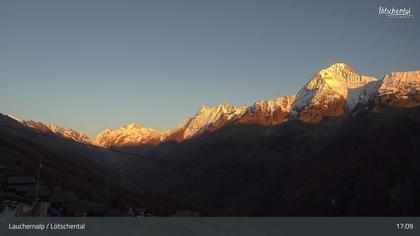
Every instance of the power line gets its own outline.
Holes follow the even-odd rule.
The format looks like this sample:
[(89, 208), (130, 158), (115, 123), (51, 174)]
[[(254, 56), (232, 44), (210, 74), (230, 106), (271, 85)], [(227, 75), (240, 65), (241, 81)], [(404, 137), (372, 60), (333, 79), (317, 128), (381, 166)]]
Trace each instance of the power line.
[(209, 174), (218, 175), (226, 175), (226, 172), (222, 171), (208, 169), (196, 167), (180, 163), (175, 162), (168, 160), (159, 159), (134, 153), (124, 151), (119, 149), (111, 148), (106, 148), (98, 146), (88, 143), (84, 143), (78, 142), (72, 139), (49, 134), (38, 131), (33, 131), (28, 128), (25, 129), (17, 127), (0, 124), (0, 127), (14, 130), (27, 133), (41, 136), (49, 138), (63, 141), (78, 145), (81, 145), (105, 151), (141, 158), (146, 160), (160, 163), (167, 164), (183, 168), (197, 171)]

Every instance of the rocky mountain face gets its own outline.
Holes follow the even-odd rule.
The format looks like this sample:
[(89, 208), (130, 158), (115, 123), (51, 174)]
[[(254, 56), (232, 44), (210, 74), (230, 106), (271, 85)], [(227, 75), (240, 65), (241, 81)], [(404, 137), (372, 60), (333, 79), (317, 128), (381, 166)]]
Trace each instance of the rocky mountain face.
[(211, 108), (204, 106), (197, 113), (193, 118), (188, 118), (177, 127), (176, 129), (172, 130), (166, 140), (174, 140), (178, 141), (187, 139), (207, 131), (213, 131), (222, 127), (229, 123), (253, 124), (266, 125), (271, 125), (279, 123), (287, 118), (292, 104), (296, 96), (285, 96), (265, 101), (260, 101), (251, 106), (236, 107), (228, 104), (224, 104)]
[(237, 120), (237, 123), (244, 124), (274, 125), (282, 122), (288, 118), (291, 108), (296, 99), (296, 96), (283, 96), (278, 98), (266, 101), (260, 101), (256, 103), (252, 106), (247, 108), (246, 112)]
[(47, 124), (47, 126), (53, 133), (62, 135), (62, 136), (73, 139), (73, 140), (81, 142), (89, 142), (90, 138), (84, 133), (78, 132), (72, 129), (66, 129), (62, 127), (58, 126), (54, 124)]
[(63, 137), (72, 139), (73, 140), (78, 142), (82, 142), (86, 143), (90, 142), (90, 138), (85, 134), (80, 132), (78, 132), (72, 129), (66, 129), (62, 127), (58, 126), (54, 124), (44, 124), (41, 122), (30, 120), (22, 120), (9, 116), (11, 118), (17, 121), (23, 125), (30, 128), (43, 132), (48, 133), (52, 133)]
[(183, 122), (173, 131), (169, 137), (169, 140), (182, 140), (193, 137), (195, 135), (200, 134), (206, 131), (212, 131), (225, 125), (226, 123), (238, 118), (246, 111), (246, 107), (242, 107), (238, 108), (234, 106), (227, 104), (222, 104), (215, 107), (211, 108), (204, 106), (198, 111), (194, 117), (188, 118)]
[(393, 72), (389, 74), (384, 77), (383, 82), (378, 91), (379, 97), (380, 102), (394, 107), (412, 108), (420, 105), (420, 71), (413, 71), (409, 72)]

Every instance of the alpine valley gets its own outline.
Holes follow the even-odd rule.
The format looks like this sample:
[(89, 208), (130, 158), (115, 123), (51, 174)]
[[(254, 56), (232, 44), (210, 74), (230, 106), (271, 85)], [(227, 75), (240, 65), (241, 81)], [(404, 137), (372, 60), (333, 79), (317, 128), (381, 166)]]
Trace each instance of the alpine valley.
[[(380, 79), (359, 74), (346, 64), (337, 63), (317, 72), (295, 95), (283, 96), (241, 107), (226, 104), (210, 107), (204, 106), (192, 117), (188, 117), (176, 127), (170, 130), (156, 130), (132, 123), (115, 130), (107, 129), (92, 138), (74, 130), (30, 120), (25, 120), (3, 115), (0, 124), (47, 134), (70, 140), (72, 144), (52, 142), (45, 146), (37, 137), (0, 126), (0, 147), (2, 151), (30, 157), (32, 152), (25, 151), (25, 145), (43, 145), (42, 149), (51, 163), (56, 159), (76, 164), (129, 191), (150, 192), (175, 199), (206, 210), (210, 215), (267, 216), (412, 216), (420, 214), (420, 71), (392, 72)], [(118, 150), (123, 153), (108, 153), (107, 149)], [(135, 154), (131, 156), (122, 154), (127, 152)]]

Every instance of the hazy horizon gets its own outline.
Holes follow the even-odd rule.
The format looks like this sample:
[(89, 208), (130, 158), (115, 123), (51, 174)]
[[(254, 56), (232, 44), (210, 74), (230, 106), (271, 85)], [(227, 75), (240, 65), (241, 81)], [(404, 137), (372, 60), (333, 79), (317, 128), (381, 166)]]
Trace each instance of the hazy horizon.
[[(194, 115), (202, 105), (214, 106), (223, 103), (239, 106), (250, 105), (259, 100), (294, 94), (318, 71), (336, 62), (346, 63), (360, 74), (373, 76), (379, 79), (391, 71), (420, 70), (420, 43), (419, 2), (414, 0), (400, 1), (305, 1), (163, 1), (159, 3), (155, 1), (2, 1), (0, 13), (0, 113), (12, 115), (18, 118), (52, 123), (86, 133), (92, 137), (106, 128), (117, 128), (125, 124), (135, 122), (149, 128), (164, 130), (173, 128), (186, 117)], [(378, 14), (378, 6), (393, 7), (410, 7), (415, 17), (411, 19), (390, 19)]]

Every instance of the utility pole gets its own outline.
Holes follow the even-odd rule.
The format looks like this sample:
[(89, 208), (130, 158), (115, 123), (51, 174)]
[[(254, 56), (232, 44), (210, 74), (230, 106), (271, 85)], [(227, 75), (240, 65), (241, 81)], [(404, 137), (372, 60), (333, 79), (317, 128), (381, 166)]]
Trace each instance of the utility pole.
[(39, 186), (40, 176), (42, 165), (42, 156), (40, 156), (39, 163), (38, 173), (37, 178), (36, 191), (35, 200), (35, 204), (33, 205), (36, 205), (38, 201)]

